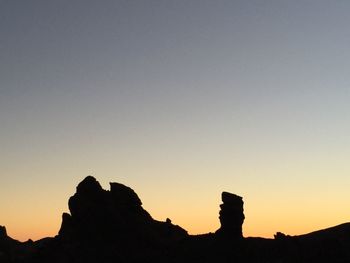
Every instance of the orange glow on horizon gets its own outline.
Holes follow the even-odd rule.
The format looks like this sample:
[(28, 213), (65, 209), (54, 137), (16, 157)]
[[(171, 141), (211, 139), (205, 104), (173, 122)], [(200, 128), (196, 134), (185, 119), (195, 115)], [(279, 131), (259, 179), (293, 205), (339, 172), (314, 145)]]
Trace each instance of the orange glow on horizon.
[[(254, 208), (250, 206), (245, 210), (245, 220), (243, 226), (243, 235), (246, 237), (257, 237), (272, 238), (276, 232), (282, 232), (289, 235), (299, 235), (330, 227), (347, 222), (350, 215), (350, 213), (344, 213), (342, 218), (338, 218), (329, 214), (322, 213), (315, 211), (298, 215), (294, 214), (290, 207), (290, 213), (286, 213), (286, 210), (281, 210), (269, 211), (269, 214), (261, 214), (257, 213), (260, 209), (252, 210)], [(61, 223), (61, 216), (54, 217), (48, 214), (46, 218), (34, 217), (32, 221), (13, 219), (5, 225), (8, 235), (13, 238), (22, 241), (27, 241), (28, 239), (37, 240), (46, 237), (53, 237), (58, 234)], [(203, 211), (198, 210), (191, 214), (187, 213), (180, 214), (174, 214), (169, 217), (173, 223), (182, 227), (190, 234), (194, 235), (198, 234), (213, 233), (220, 227), (220, 225), (217, 213), (208, 215)], [(154, 219), (163, 221), (167, 218), (161, 213), (153, 213), (149, 210)]]

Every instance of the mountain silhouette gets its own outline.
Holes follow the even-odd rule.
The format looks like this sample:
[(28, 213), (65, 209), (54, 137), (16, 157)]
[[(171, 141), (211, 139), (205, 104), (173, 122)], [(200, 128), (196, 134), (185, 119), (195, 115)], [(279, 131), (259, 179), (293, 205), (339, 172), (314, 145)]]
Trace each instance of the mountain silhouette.
[(243, 201), (242, 197), (223, 191), (219, 215), (221, 226), (216, 232), (200, 235), (190, 235), (181, 227), (173, 224), (169, 218), (164, 221), (156, 221), (142, 206), (142, 202), (138, 196), (131, 188), (119, 183), (110, 183), (110, 190), (104, 190), (94, 177), (88, 176), (78, 184), (75, 194), (68, 201), (70, 213), (63, 213), (61, 226), (58, 234), (54, 237), (50, 237), (35, 241), (20, 242), (9, 237), (4, 226), (0, 226), (0, 263), (42, 263), (51, 262), (55, 263), (106, 262), (240, 262), (350, 262), (350, 223), (345, 224), (299, 236), (290, 236), (277, 232), (274, 239), (258, 238), (244, 238), (242, 234), (242, 227), (245, 217), (243, 211)]

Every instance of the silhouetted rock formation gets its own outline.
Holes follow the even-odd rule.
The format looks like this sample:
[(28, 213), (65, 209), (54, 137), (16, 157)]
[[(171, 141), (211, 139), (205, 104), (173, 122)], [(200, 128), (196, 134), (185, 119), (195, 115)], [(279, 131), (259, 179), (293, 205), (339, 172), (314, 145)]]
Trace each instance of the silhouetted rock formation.
[(219, 217), (221, 225), (220, 229), (217, 232), (217, 234), (227, 237), (232, 238), (238, 238), (238, 239), (243, 237), (242, 232), (242, 228), (243, 222), (245, 218), (243, 211), (243, 202), (242, 197), (236, 195), (228, 192), (222, 192), (222, 200), (223, 204), (219, 205), (221, 209), (219, 213), (220, 215)]
[(29, 240), (26, 242), (20, 242), (11, 238), (7, 234), (6, 228), (4, 226), (0, 226), (0, 263), (21, 262), (30, 262), (29, 260), (35, 252), (35, 248), (36, 244), (35, 245), (33, 241)]
[(95, 178), (88, 176), (77, 187), (76, 192), (69, 200), (70, 214), (66, 213), (62, 214), (62, 224), (58, 235), (53, 238), (45, 238), (34, 242), (30, 240), (22, 243), (7, 236), (6, 228), (0, 225), (0, 263), (75, 263), (98, 262), (106, 263), (159, 262), (183, 263), (190, 262), (264, 262), (268, 263), (287, 262), (313, 262), (318, 263), (327, 262), (350, 262), (350, 223), (300, 236), (289, 236), (279, 232), (275, 235), (275, 239), (253, 238), (242, 238), (242, 226), (244, 219), (242, 197), (226, 192), (222, 192), (222, 201), (219, 219), (221, 223), (220, 229), (215, 233), (191, 236), (182, 228), (173, 224), (168, 217), (165, 222), (154, 220), (148, 212), (143, 209), (141, 201), (135, 192), (127, 186), (117, 183), (110, 183), (110, 191), (104, 190)]
[[(110, 191), (103, 190), (95, 178), (88, 176), (77, 186), (77, 191), (69, 200), (69, 207), (71, 214), (64, 213), (62, 216), (62, 224), (57, 238), (62, 242), (72, 244), (69, 248), (65, 248), (70, 255), (75, 253), (70, 249), (88, 251), (84, 253), (89, 255), (89, 260), (94, 257), (94, 253), (90, 253), (98, 248), (103, 249), (110, 246), (119, 248), (120, 250), (116, 255), (114, 250), (105, 253), (108, 257), (121, 258), (129, 254), (132, 256), (134, 261), (139, 258), (146, 256), (148, 253), (155, 254), (159, 251), (166, 250), (174, 243), (188, 236), (187, 232), (179, 226), (173, 225), (170, 221), (162, 222), (154, 220), (147, 211), (142, 208), (142, 203), (138, 196), (131, 188), (119, 183), (110, 183)], [(132, 251), (135, 247), (144, 251), (140, 256)]]
[(0, 239), (5, 238), (3, 237), (7, 237), (7, 232), (5, 226), (0, 226)]
[(4, 226), (0, 226), (0, 262), (10, 262), (10, 245), (8, 242), (7, 232), (5, 227)]
[(121, 236), (144, 232), (147, 227), (152, 221), (151, 216), (142, 208), (140, 199), (132, 189), (121, 184), (115, 183), (111, 183), (111, 191), (104, 191), (94, 177), (89, 176), (82, 181), (77, 187), (76, 194), (69, 199), (69, 207), (71, 214), (63, 214), (62, 226), (59, 232), (59, 236), (63, 238), (68, 238), (101, 239), (113, 239)]

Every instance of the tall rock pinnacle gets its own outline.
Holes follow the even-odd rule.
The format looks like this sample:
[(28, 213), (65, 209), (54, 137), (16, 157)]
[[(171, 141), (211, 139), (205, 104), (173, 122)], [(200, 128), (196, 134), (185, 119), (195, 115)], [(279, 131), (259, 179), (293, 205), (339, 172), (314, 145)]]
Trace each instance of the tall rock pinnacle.
[(222, 192), (222, 200), (223, 204), (219, 205), (221, 209), (219, 215), (221, 226), (217, 233), (226, 237), (233, 238), (243, 238), (242, 232), (242, 228), (243, 222), (245, 218), (243, 211), (243, 202), (242, 197), (236, 195), (228, 192)]

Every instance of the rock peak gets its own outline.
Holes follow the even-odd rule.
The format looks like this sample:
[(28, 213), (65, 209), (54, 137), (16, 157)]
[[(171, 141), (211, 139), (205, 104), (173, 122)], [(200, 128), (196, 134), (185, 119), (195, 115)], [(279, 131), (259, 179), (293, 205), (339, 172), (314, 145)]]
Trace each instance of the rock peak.
[(0, 224), (0, 238), (5, 237), (7, 237), (7, 233), (6, 228), (5, 226), (1, 226)]
[(83, 194), (87, 193), (88, 194), (90, 193), (102, 191), (102, 188), (100, 184), (94, 177), (89, 175), (80, 182), (77, 187), (77, 193), (81, 193)]
[(243, 238), (242, 231), (242, 225), (245, 218), (243, 211), (243, 204), (244, 206), (243, 198), (237, 195), (227, 192), (222, 192), (221, 196), (223, 204), (220, 205), (221, 211), (220, 209), (219, 216), (221, 226), (217, 233), (222, 235), (226, 237), (235, 238)]
[(242, 197), (232, 193), (227, 192), (223, 191), (221, 195), (221, 200), (222, 198), (223, 203), (236, 203), (238, 204), (243, 203), (243, 199)]

